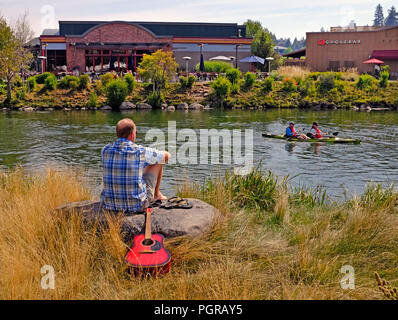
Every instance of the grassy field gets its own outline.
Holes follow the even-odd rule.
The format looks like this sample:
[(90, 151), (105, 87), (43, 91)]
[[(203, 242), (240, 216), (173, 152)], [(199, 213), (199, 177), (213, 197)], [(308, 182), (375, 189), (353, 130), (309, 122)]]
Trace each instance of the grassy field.
[[(391, 189), (383, 189), (379, 186), (370, 186), (364, 194), (342, 203), (331, 203), (321, 190), (291, 189), (284, 180), (277, 181), (273, 174), (256, 171), (245, 177), (227, 175), (225, 179), (213, 180), (204, 185), (198, 186), (188, 182), (179, 188), (179, 195), (199, 198), (211, 203), (221, 211), (222, 217), (208, 233), (193, 239), (184, 237), (166, 240), (166, 245), (173, 257), (172, 272), (163, 278), (147, 280), (129, 277), (123, 259), (128, 247), (121, 240), (119, 220), (109, 220), (110, 228), (104, 231), (98, 227), (84, 225), (79, 217), (60, 217), (53, 209), (64, 203), (94, 198), (79, 172), (63, 169), (50, 169), (42, 174), (32, 175), (19, 168), (0, 173), (0, 299), (384, 299), (373, 274), (377, 272), (393, 286), (398, 286), (398, 193)], [(339, 271), (344, 264), (355, 268), (355, 290), (343, 290), (339, 284), (343, 276)], [(40, 284), (42, 276), (40, 271), (43, 265), (52, 265), (55, 271), (55, 290), (42, 290)]]

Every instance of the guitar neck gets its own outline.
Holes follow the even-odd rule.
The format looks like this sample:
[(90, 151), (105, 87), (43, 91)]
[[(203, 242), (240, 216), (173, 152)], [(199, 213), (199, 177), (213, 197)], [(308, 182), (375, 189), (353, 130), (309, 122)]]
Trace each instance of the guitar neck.
[(150, 240), (151, 238), (151, 216), (152, 210), (151, 208), (147, 208), (145, 211), (146, 212), (145, 229), (145, 240)]

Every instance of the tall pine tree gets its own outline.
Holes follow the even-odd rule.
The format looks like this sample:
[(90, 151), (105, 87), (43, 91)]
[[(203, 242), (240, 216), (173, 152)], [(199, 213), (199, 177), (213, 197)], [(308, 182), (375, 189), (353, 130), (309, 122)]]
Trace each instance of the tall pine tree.
[(394, 6), (392, 6), (388, 11), (388, 15), (385, 21), (385, 26), (394, 26), (398, 24), (397, 18), (397, 14), (396, 10)]
[(384, 18), (383, 9), (381, 5), (382, 4), (378, 4), (375, 11), (374, 17), (374, 21), (373, 25), (376, 26), (384, 26)]

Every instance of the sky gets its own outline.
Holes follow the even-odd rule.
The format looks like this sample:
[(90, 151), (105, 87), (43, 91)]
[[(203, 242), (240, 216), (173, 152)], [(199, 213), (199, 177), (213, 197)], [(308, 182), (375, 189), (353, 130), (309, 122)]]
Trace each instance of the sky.
[(258, 20), (279, 38), (304, 38), (306, 32), (319, 31), (323, 27), (326, 31), (332, 26), (346, 26), (352, 19), (359, 25), (371, 25), (373, 21), (375, 8), (380, 3), (383, 7), (385, 16), (387, 16), (387, 10), (394, 5), (398, 8), (398, 1), (362, 0), (323, 0), (301, 0), (297, 1), (287, 0), (153, 0), (146, 1), (126, 0), (24, 0), (0, 0), (0, 12), (11, 24), (20, 15), (27, 11), (35, 34), (39, 35), (44, 28), (58, 28), (58, 20), (89, 20), (112, 21), (118, 20), (139, 21), (209, 22), (244, 23), (247, 19)]

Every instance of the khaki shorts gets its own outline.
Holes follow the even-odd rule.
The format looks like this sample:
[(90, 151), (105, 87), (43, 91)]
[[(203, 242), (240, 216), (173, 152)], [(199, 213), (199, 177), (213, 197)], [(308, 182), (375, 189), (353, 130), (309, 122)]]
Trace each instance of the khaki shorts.
[(149, 172), (143, 174), (143, 179), (145, 183), (146, 187), (147, 198), (142, 205), (141, 209), (144, 209), (148, 207), (151, 202), (153, 202), (154, 198), (154, 193), (157, 181), (157, 177), (153, 173)]

